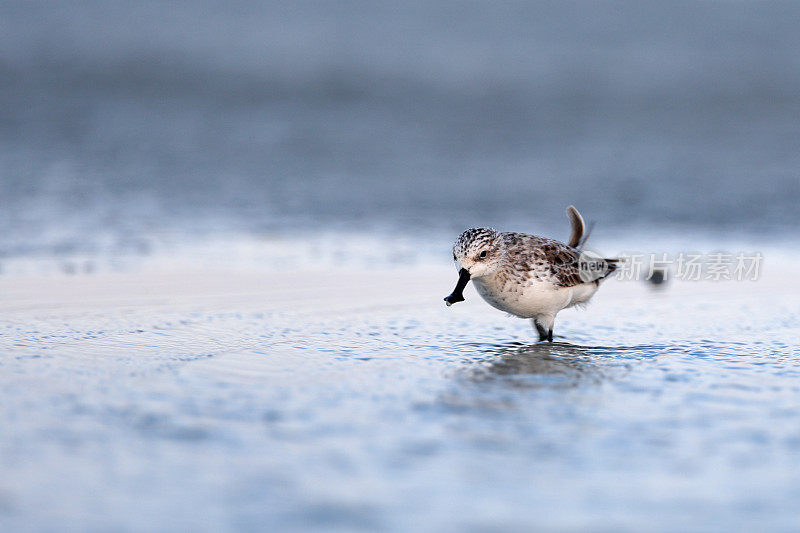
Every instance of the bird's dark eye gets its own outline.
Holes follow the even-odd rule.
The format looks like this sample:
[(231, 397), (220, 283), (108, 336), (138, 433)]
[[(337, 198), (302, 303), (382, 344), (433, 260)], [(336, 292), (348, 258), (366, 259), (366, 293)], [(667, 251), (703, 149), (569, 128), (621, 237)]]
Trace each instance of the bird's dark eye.
[(479, 257), (481, 258), (485, 258), (487, 255), (487, 251), (485, 250), (481, 252), (480, 251)]

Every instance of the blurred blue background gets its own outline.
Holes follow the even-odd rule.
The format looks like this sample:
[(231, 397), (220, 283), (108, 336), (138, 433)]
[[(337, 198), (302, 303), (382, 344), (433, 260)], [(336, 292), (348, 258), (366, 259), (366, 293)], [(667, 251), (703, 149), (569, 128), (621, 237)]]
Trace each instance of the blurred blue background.
[(215, 2), (32, 1), (0, 3), (0, 254), (9, 255), (146, 248), (164, 232), (191, 239), (215, 232), (280, 233), (326, 229), (454, 232), (476, 223), (523, 231), (564, 232), (563, 208), (571, 202), (609, 231), (633, 228), (785, 236), (800, 223), (800, 31), (800, 4), (793, 2), (382, 2)]
[[(767, 1), (335, 2), (0, 1), (0, 531), (584, 531), (792, 531), (800, 521), (800, 308), (795, 271), (800, 202), (800, 3)], [(565, 238), (569, 203), (598, 224), (590, 245), (605, 253), (701, 251), (764, 256), (760, 282), (608, 283), (587, 311), (559, 314), (555, 343), (537, 343), (530, 325), (492, 310), (468, 286), (466, 303), (450, 309), (441, 301), (457, 282), (449, 247), (464, 227), (479, 225)], [(27, 276), (49, 270), (75, 276)]]

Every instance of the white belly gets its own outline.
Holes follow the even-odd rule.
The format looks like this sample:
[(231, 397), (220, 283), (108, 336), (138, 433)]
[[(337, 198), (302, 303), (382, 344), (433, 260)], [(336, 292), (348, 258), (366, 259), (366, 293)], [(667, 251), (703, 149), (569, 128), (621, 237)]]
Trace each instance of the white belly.
[(560, 287), (548, 282), (533, 280), (525, 286), (510, 284), (501, 285), (490, 277), (472, 279), (477, 291), (486, 302), (498, 309), (522, 318), (531, 318), (543, 316), (554, 316), (559, 311), (565, 308), (588, 301), (597, 289), (597, 285), (593, 282), (570, 287)]

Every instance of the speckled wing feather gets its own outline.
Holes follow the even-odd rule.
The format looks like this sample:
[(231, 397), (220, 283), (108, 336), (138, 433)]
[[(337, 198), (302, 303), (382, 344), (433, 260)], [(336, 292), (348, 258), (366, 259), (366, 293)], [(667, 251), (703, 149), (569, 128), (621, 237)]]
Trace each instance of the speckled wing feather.
[(585, 282), (580, 275), (578, 260), (580, 252), (572, 247), (555, 240), (519, 233), (503, 233), (508, 263), (515, 271), (516, 275), (529, 276), (563, 287), (571, 287)]

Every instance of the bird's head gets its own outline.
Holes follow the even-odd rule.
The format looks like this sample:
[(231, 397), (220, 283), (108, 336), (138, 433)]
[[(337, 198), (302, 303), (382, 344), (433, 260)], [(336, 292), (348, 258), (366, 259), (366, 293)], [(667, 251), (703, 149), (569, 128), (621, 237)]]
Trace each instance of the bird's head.
[(453, 259), (458, 270), (466, 269), (471, 278), (478, 278), (492, 274), (498, 270), (502, 252), (502, 248), (499, 234), (496, 230), (488, 228), (471, 228), (460, 234), (453, 247)]
[(490, 275), (498, 270), (502, 253), (502, 244), (497, 231), (486, 228), (470, 228), (462, 233), (456, 241), (453, 247), (453, 259), (459, 274), (459, 278), (455, 290), (444, 299), (448, 306), (464, 300), (463, 290), (470, 279), (479, 278)]

